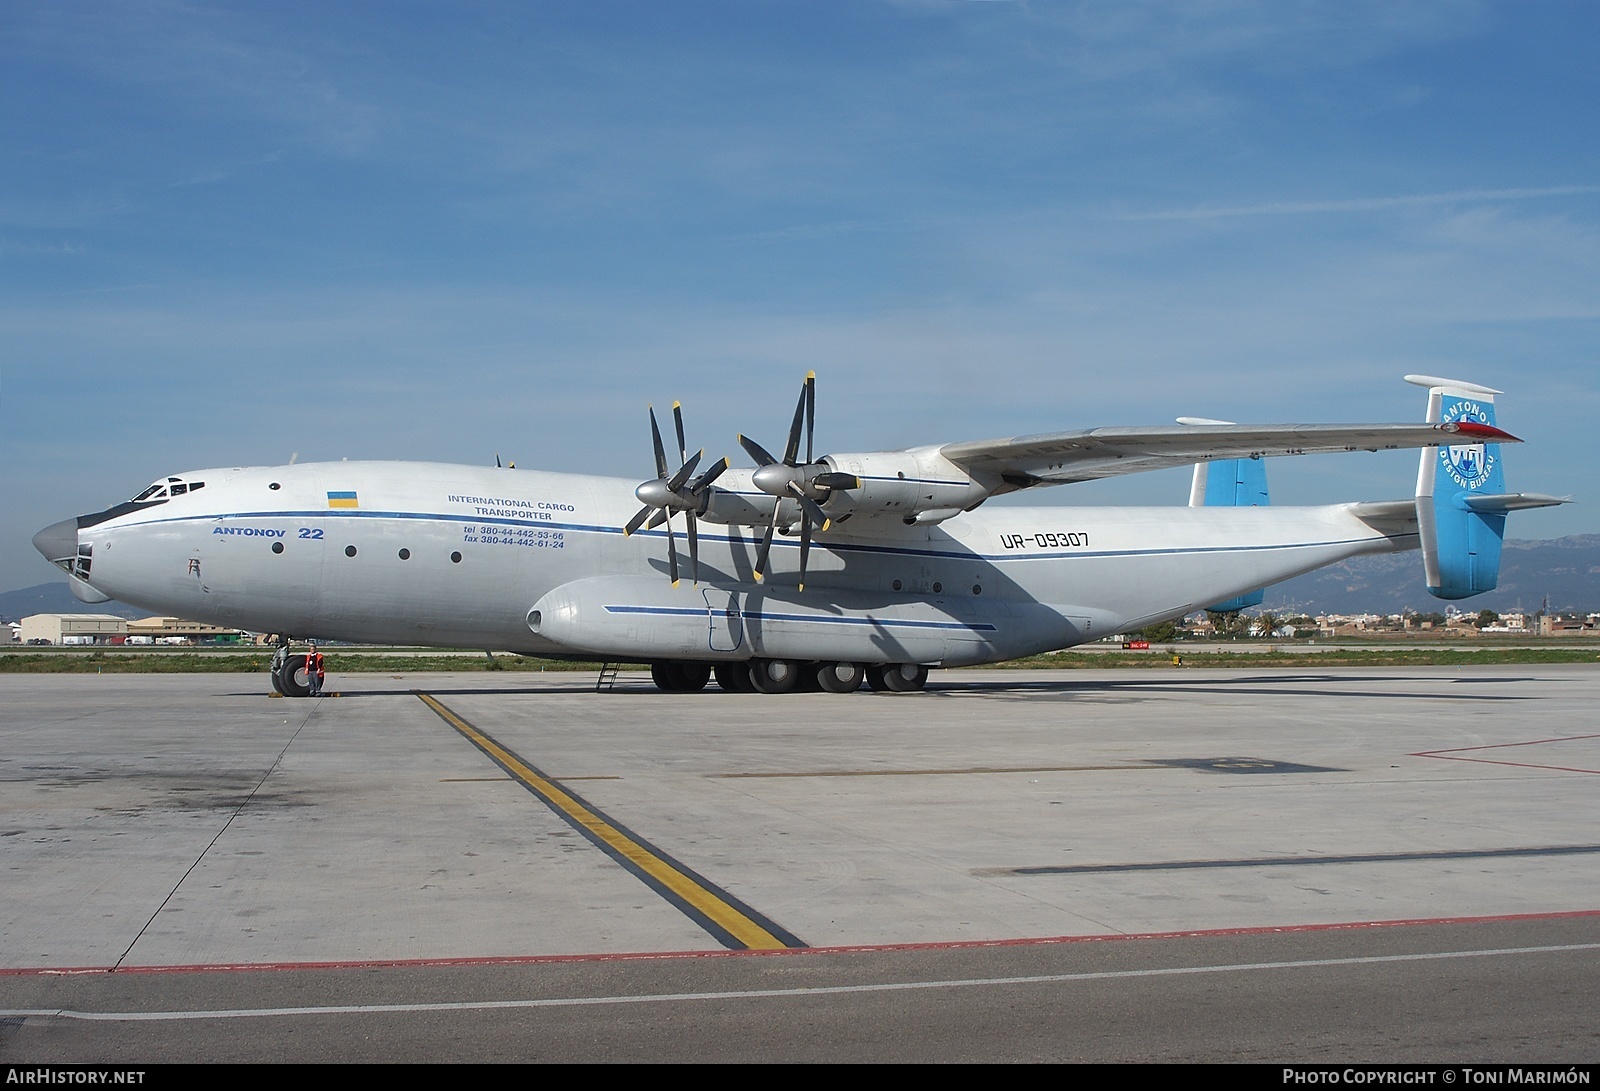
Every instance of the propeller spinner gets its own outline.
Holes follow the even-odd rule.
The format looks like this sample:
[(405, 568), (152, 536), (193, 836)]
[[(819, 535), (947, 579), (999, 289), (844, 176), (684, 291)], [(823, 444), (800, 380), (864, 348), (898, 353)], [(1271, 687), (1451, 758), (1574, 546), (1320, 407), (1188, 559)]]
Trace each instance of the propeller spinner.
[[(741, 434), (737, 441), (758, 464), (751, 480), (758, 489), (774, 497), (795, 499), (801, 507), (801, 536), (798, 589), (803, 590), (812, 536), (828, 529), (832, 521), (822, 507), (833, 489), (860, 488), (860, 481), (855, 475), (832, 471), (827, 464), (813, 461), (813, 443), (815, 404), (815, 371), (807, 373), (797, 405), (782, 460), (777, 459), (757, 443)], [(771, 542), (779, 522), (781, 505), (776, 505), (758, 551), (754, 572), (757, 581), (765, 577)], [(802, 427), (805, 435), (805, 462), (798, 461)]]
[(625, 536), (631, 535), (648, 522), (647, 530), (666, 523), (670, 579), (675, 587), (679, 581), (679, 566), (671, 518), (673, 512), (683, 512), (686, 518), (692, 582), (698, 583), (698, 542), (696, 516), (703, 508), (705, 494), (711, 485), (730, 465), (725, 457), (691, 481), (691, 477), (704, 453), (703, 449), (691, 457), (687, 456), (680, 402), (674, 401), (673, 410), (681, 467), (670, 475), (663, 444), (653, 407), (649, 409), (657, 477), (641, 483), (634, 493), (644, 505), (622, 530)]

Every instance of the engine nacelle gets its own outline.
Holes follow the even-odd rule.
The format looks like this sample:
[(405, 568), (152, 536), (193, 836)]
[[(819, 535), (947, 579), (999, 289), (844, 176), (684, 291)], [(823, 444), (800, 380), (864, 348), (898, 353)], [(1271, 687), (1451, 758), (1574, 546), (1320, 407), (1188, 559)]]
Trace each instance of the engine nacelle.
[(854, 453), (827, 456), (821, 460), (833, 471), (853, 475), (860, 480), (857, 489), (830, 489), (823, 508), (837, 523), (853, 518), (894, 518), (908, 524), (940, 522), (973, 507), (989, 496), (995, 485), (976, 480), (971, 473), (940, 455), (937, 446), (902, 451)]
[(734, 469), (725, 472), (707, 492), (702, 507), (694, 514), (708, 522), (723, 524), (762, 526), (771, 521), (775, 502), (780, 505), (779, 518), (780, 525), (787, 526), (799, 520), (800, 507), (794, 499), (780, 500), (760, 491), (752, 482), (752, 471), (747, 469)]

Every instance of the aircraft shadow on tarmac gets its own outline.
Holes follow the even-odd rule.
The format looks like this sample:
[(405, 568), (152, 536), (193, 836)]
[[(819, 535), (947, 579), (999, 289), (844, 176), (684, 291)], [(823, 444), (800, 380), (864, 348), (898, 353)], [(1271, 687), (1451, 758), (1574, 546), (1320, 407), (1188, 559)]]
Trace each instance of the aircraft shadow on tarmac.
[[(1466, 693), (1450, 688), (1464, 684), (1503, 684), (1536, 681), (1531, 675), (1434, 679), (1419, 679), (1377, 674), (1360, 676), (1306, 673), (1261, 675), (1250, 674), (1234, 679), (1179, 680), (1140, 678), (1049, 680), (930, 680), (921, 696), (935, 699), (968, 696), (1124, 694), (1130, 698), (1156, 692), (1219, 695), (1236, 695), (1256, 690), (1273, 696), (1403, 698), (1456, 701), (1517, 702), (1542, 699), (1536, 696)], [(597, 696), (657, 693), (650, 682), (619, 681), (615, 689), (597, 692), (592, 681), (557, 686), (476, 688), (419, 686), (364, 688), (360, 681), (352, 681), (349, 688), (330, 687), (325, 699), (352, 699), (414, 695), (423, 691), (436, 696), (528, 696), (593, 694)], [(1349, 689), (1351, 683), (1390, 683), (1409, 680), (1419, 687), (1410, 691)], [(754, 696), (773, 701), (806, 694), (766, 696), (724, 693), (713, 686), (699, 693), (700, 697)], [(863, 692), (857, 695), (904, 700), (917, 695), (892, 693), (880, 694)], [(246, 697), (260, 695), (255, 690), (222, 695)], [(678, 700), (695, 695), (677, 694), (661, 696)], [(810, 694), (836, 701), (839, 694)]]

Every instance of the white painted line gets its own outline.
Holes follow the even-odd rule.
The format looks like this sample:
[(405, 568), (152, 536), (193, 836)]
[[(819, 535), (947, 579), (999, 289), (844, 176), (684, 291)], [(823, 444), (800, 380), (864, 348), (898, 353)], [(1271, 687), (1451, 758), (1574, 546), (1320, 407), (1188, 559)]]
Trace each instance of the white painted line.
[(901, 982), (760, 990), (484, 1001), (148, 1012), (86, 1012), (63, 1009), (0, 1009), (0, 1019), (55, 1018), (88, 1021), (139, 1022), (362, 1014), (411, 1013), (576, 1007), (605, 1005), (747, 1000), (1013, 985), (1030, 985), (1324, 967), (1367, 965), (1600, 950), (1600, 943), (1576, 944), (1307, 960), (988, 978)]

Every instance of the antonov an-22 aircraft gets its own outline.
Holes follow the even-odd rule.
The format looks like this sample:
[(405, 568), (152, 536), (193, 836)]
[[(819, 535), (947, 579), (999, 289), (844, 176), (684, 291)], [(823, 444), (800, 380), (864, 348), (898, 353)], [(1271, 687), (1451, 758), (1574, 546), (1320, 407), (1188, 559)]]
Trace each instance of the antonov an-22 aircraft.
[[(47, 527), (33, 541), (84, 602), (119, 601), (212, 624), (282, 634), (272, 682), (285, 695), (304, 696), (303, 655), (287, 656), (289, 637), (476, 648), (537, 656), (650, 662), (660, 690), (701, 690), (713, 675), (724, 690), (776, 693), (801, 688), (919, 690), (930, 667), (982, 664), (1072, 646), (1208, 608), (1259, 604), (1264, 586), (1355, 555), (1421, 548), (1428, 590), (1444, 599), (1464, 598), (1495, 587), (1506, 512), (1564, 502), (1558, 497), (1504, 492), (1500, 444), (1517, 440), (1494, 425), (1494, 390), (1467, 382), (1407, 375), (1430, 392), (1425, 423), (1248, 426), (1183, 417), (1177, 426), (1098, 429), (813, 458), (814, 374), (806, 378), (781, 459), (742, 435), (753, 471), (688, 455), (677, 405), (678, 468), (669, 464), (652, 409), (656, 476), (646, 482), (525, 470), (395, 462), (350, 462), (194, 471), (161, 479), (125, 503)], [(1264, 456), (1423, 447), (1414, 498), (1310, 507), (1268, 507)], [(1195, 463), (1189, 507), (1006, 507), (977, 510), (991, 495)], [(687, 565), (672, 523), (681, 515)]]

